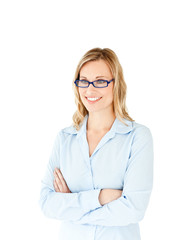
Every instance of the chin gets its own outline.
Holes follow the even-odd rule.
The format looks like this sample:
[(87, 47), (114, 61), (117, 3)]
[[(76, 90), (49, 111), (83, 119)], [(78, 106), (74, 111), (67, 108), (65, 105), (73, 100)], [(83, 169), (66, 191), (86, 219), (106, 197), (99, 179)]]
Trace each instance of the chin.
[(85, 106), (87, 110), (87, 111), (92, 113), (93, 112), (98, 112), (104, 109), (102, 108), (93, 108)]

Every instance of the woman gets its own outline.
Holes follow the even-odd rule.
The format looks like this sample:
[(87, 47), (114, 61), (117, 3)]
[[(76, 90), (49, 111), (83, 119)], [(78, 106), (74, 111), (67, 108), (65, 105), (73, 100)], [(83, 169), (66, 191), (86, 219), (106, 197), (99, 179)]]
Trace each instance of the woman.
[(73, 117), (73, 125), (62, 129), (57, 135), (42, 184), (40, 198), (40, 205), (42, 210), (47, 217), (54, 218), (62, 221), (59, 239), (68, 240), (68, 239), (83, 240), (105, 240), (110, 239), (119, 240), (140, 240), (139, 226), (138, 222), (143, 219), (149, 200), (152, 188), (153, 178), (153, 141), (151, 133), (148, 127), (135, 122), (129, 115), (126, 108), (126, 85), (123, 75), (122, 68), (115, 53), (111, 49), (105, 48), (94, 48), (87, 52), (80, 61), (77, 67), (73, 83), (75, 98), (77, 109)]

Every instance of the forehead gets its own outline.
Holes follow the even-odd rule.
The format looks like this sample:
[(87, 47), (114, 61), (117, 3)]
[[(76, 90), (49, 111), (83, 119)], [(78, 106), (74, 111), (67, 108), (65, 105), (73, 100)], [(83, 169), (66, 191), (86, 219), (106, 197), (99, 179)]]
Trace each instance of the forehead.
[(101, 60), (91, 61), (90, 61), (86, 63), (81, 67), (80, 72), (80, 76), (89, 77), (104, 76), (108, 77), (112, 77), (112, 75), (110, 69), (108, 65), (105, 60), (99, 59)]

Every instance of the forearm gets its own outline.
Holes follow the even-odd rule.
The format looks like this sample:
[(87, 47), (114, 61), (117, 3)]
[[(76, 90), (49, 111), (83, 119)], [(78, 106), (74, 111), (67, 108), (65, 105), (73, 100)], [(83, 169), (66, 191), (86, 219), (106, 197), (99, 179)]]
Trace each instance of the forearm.
[(42, 187), (40, 195), (40, 199), (39, 202), (41, 209), (46, 217), (53, 218), (55, 218), (59, 220), (77, 220), (81, 218), (86, 214), (100, 207), (102, 207), (99, 202), (98, 198), (100, 190), (101, 189), (95, 189), (86, 191), (82, 191), (77, 193), (63, 193), (52, 191), (49, 187), (42, 183)]
[(102, 206), (114, 200), (117, 200), (120, 196), (121, 198), (122, 192), (122, 190), (112, 189), (101, 189), (99, 196), (99, 201)]
[(56, 192), (49, 188), (46, 184), (42, 183), (42, 188), (40, 198), (40, 205), (42, 210), (45, 215), (46, 216), (50, 218), (55, 218), (59, 220), (71, 220), (76, 221), (78, 220), (90, 212), (102, 207), (105, 204), (117, 199), (117, 198), (121, 196), (121, 190), (109, 189), (96, 189), (85, 191), (81, 191), (77, 193), (64, 193)]
[[(100, 208), (90, 212), (82, 217), (79, 221), (75, 221), (76, 224), (88, 224), (106, 226), (127, 226), (125, 225), (136, 223), (143, 219), (149, 200), (152, 189), (153, 179), (153, 143), (150, 131), (144, 128), (144, 132), (141, 131), (135, 138), (131, 150), (130, 156), (128, 160), (128, 166), (125, 173), (124, 180), (123, 189), (121, 197), (116, 200), (110, 202), (106, 204)], [(100, 193), (99, 199), (102, 200), (101, 195), (103, 193)]]
[[(84, 215), (81, 219), (74, 221), (72, 221), (76, 224), (87, 224), (103, 226), (125, 226), (129, 224), (139, 223), (138, 222), (143, 219), (145, 211), (147, 207), (149, 200), (151, 191), (147, 191), (138, 193), (140, 192), (126, 194), (122, 194), (122, 196), (116, 200), (112, 201), (107, 204)], [(137, 200), (135, 199), (138, 198)]]

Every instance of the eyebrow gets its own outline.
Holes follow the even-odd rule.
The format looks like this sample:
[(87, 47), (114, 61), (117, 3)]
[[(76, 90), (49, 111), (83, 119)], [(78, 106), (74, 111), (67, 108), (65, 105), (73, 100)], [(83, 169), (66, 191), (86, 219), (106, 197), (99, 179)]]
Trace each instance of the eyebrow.
[[(97, 76), (96, 78), (104, 77), (107, 78), (106, 76)], [(86, 77), (82, 76), (79, 77), (81, 78), (85, 78), (88, 79)]]

